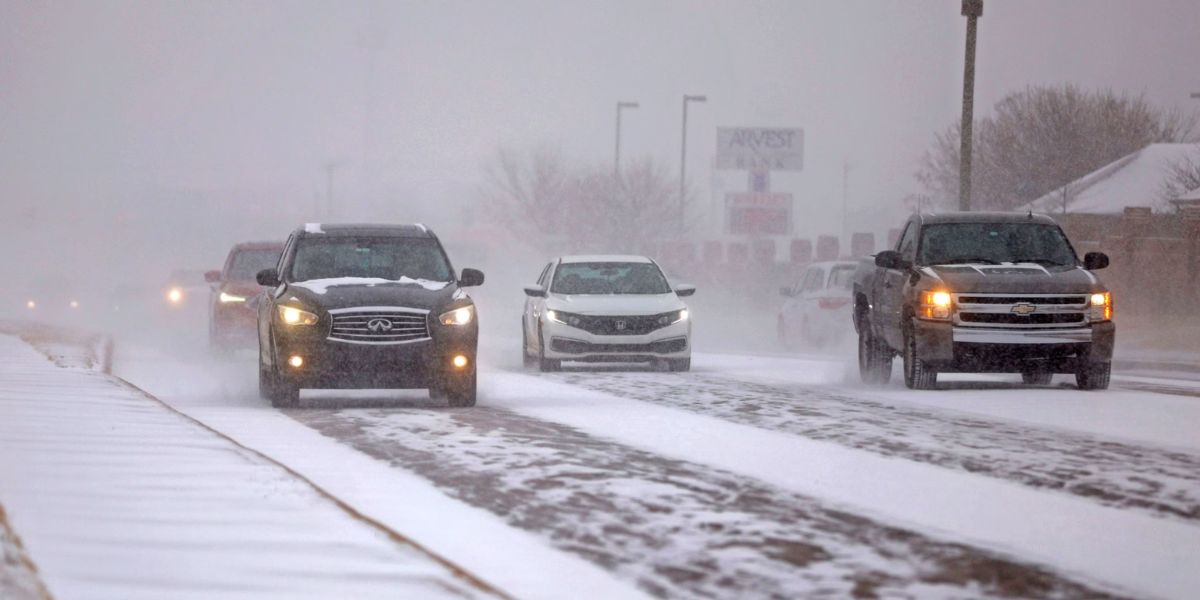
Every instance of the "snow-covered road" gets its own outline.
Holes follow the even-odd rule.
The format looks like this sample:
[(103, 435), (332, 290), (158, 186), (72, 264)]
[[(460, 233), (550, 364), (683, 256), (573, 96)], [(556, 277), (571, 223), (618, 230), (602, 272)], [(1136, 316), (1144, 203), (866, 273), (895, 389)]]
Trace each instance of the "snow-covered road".
[(181, 411), (294, 471), (346, 505), (515, 597), (765, 597), (1090, 597), (1117, 596), (1188, 598), (1200, 583), (1200, 442), (1193, 434), (1200, 412), (1195, 381), (1127, 376), (1106, 393), (1082, 393), (1065, 384), (1030, 388), (1003, 378), (955, 378), (937, 392), (910, 392), (898, 384), (872, 389), (854, 383), (842, 361), (816, 357), (697, 354), (694, 372), (681, 374), (624, 369), (576, 369), (547, 375), (523, 370), (506, 346), (483, 349), (480, 407), (450, 410), (418, 393), (304, 392), (300, 409), (277, 411), (256, 396), (253, 355), (223, 362), (136, 344), (119, 344), (114, 371)]

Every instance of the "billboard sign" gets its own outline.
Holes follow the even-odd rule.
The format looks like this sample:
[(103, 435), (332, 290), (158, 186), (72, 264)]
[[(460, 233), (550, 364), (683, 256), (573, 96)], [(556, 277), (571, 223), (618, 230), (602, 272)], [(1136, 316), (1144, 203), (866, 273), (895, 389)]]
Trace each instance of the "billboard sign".
[(716, 165), (717, 169), (801, 171), (803, 163), (803, 130), (797, 128), (718, 127)]
[(783, 193), (751, 193), (726, 193), (726, 205), (728, 233), (752, 235), (789, 235), (792, 229), (792, 195)]

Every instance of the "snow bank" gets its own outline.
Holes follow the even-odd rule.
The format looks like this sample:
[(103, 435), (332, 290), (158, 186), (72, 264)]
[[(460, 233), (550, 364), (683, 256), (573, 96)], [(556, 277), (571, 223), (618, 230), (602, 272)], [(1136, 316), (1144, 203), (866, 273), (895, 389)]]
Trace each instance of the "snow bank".
[(49, 589), (58, 597), (181, 598), (479, 597), (487, 594), (426, 553), (353, 515), (283, 468), (202, 427), (114, 379), (90, 369), (59, 367), (16, 338), (0, 335), (0, 497)]
[(37, 570), (25, 551), (19, 538), (8, 523), (7, 516), (2, 505), (0, 505), (0, 597), (12, 600), (28, 600), (51, 597), (38, 577)]

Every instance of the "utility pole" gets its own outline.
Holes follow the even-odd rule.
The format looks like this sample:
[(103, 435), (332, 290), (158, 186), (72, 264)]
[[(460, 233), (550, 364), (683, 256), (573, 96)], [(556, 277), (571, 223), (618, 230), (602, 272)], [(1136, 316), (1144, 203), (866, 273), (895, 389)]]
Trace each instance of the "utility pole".
[(703, 95), (683, 95), (681, 150), (680, 175), (678, 216), (679, 230), (681, 234), (684, 230), (686, 198), (686, 165), (687, 143), (687, 126), (688, 102), (706, 102), (707, 98)]
[(622, 110), (626, 108), (638, 108), (638, 103), (634, 102), (618, 102), (616, 106), (616, 125), (614, 171), (614, 180), (619, 179), (620, 169), (621, 128), (622, 115), (621, 114)]
[(967, 22), (963, 93), (960, 155), (960, 211), (971, 211), (972, 130), (973, 122), (973, 107), (977, 20), (983, 14), (983, 0), (961, 0), (961, 14), (967, 17)]

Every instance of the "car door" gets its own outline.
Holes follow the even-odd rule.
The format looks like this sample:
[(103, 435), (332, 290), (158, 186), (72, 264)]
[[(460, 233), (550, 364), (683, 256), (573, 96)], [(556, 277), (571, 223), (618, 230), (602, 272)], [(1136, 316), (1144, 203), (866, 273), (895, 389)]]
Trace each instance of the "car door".
[[(905, 286), (910, 274), (910, 268), (885, 269), (877, 279), (877, 283), (882, 285), (884, 289), (876, 290), (881, 319), (876, 324), (882, 326), (880, 332), (889, 345), (894, 349), (903, 348), (903, 314), (905, 306)], [(919, 223), (913, 219), (907, 225), (897, 245), (897, 249), (908, 266), (915, 260)]]
[[(527, 346), (535, 346), (538, 338), (537, 326), (539, 316), (544, 308), (545, 298), (526, 296), (523, 317), (523, 325)], [(548, 289), (553, 263), (552, 261), (544, 266), (536, 282), (540, 286), (544, 289)], [(530, 347), (526, 350), (536, 351), (536, 347)]]
[(825, 275), (825, 270), (823, 266), (814, 266), (809, 269), (800, 297), (800, 305), (803, 323), (811, 323), (820, 317), (817, 304), (824, 287)]

